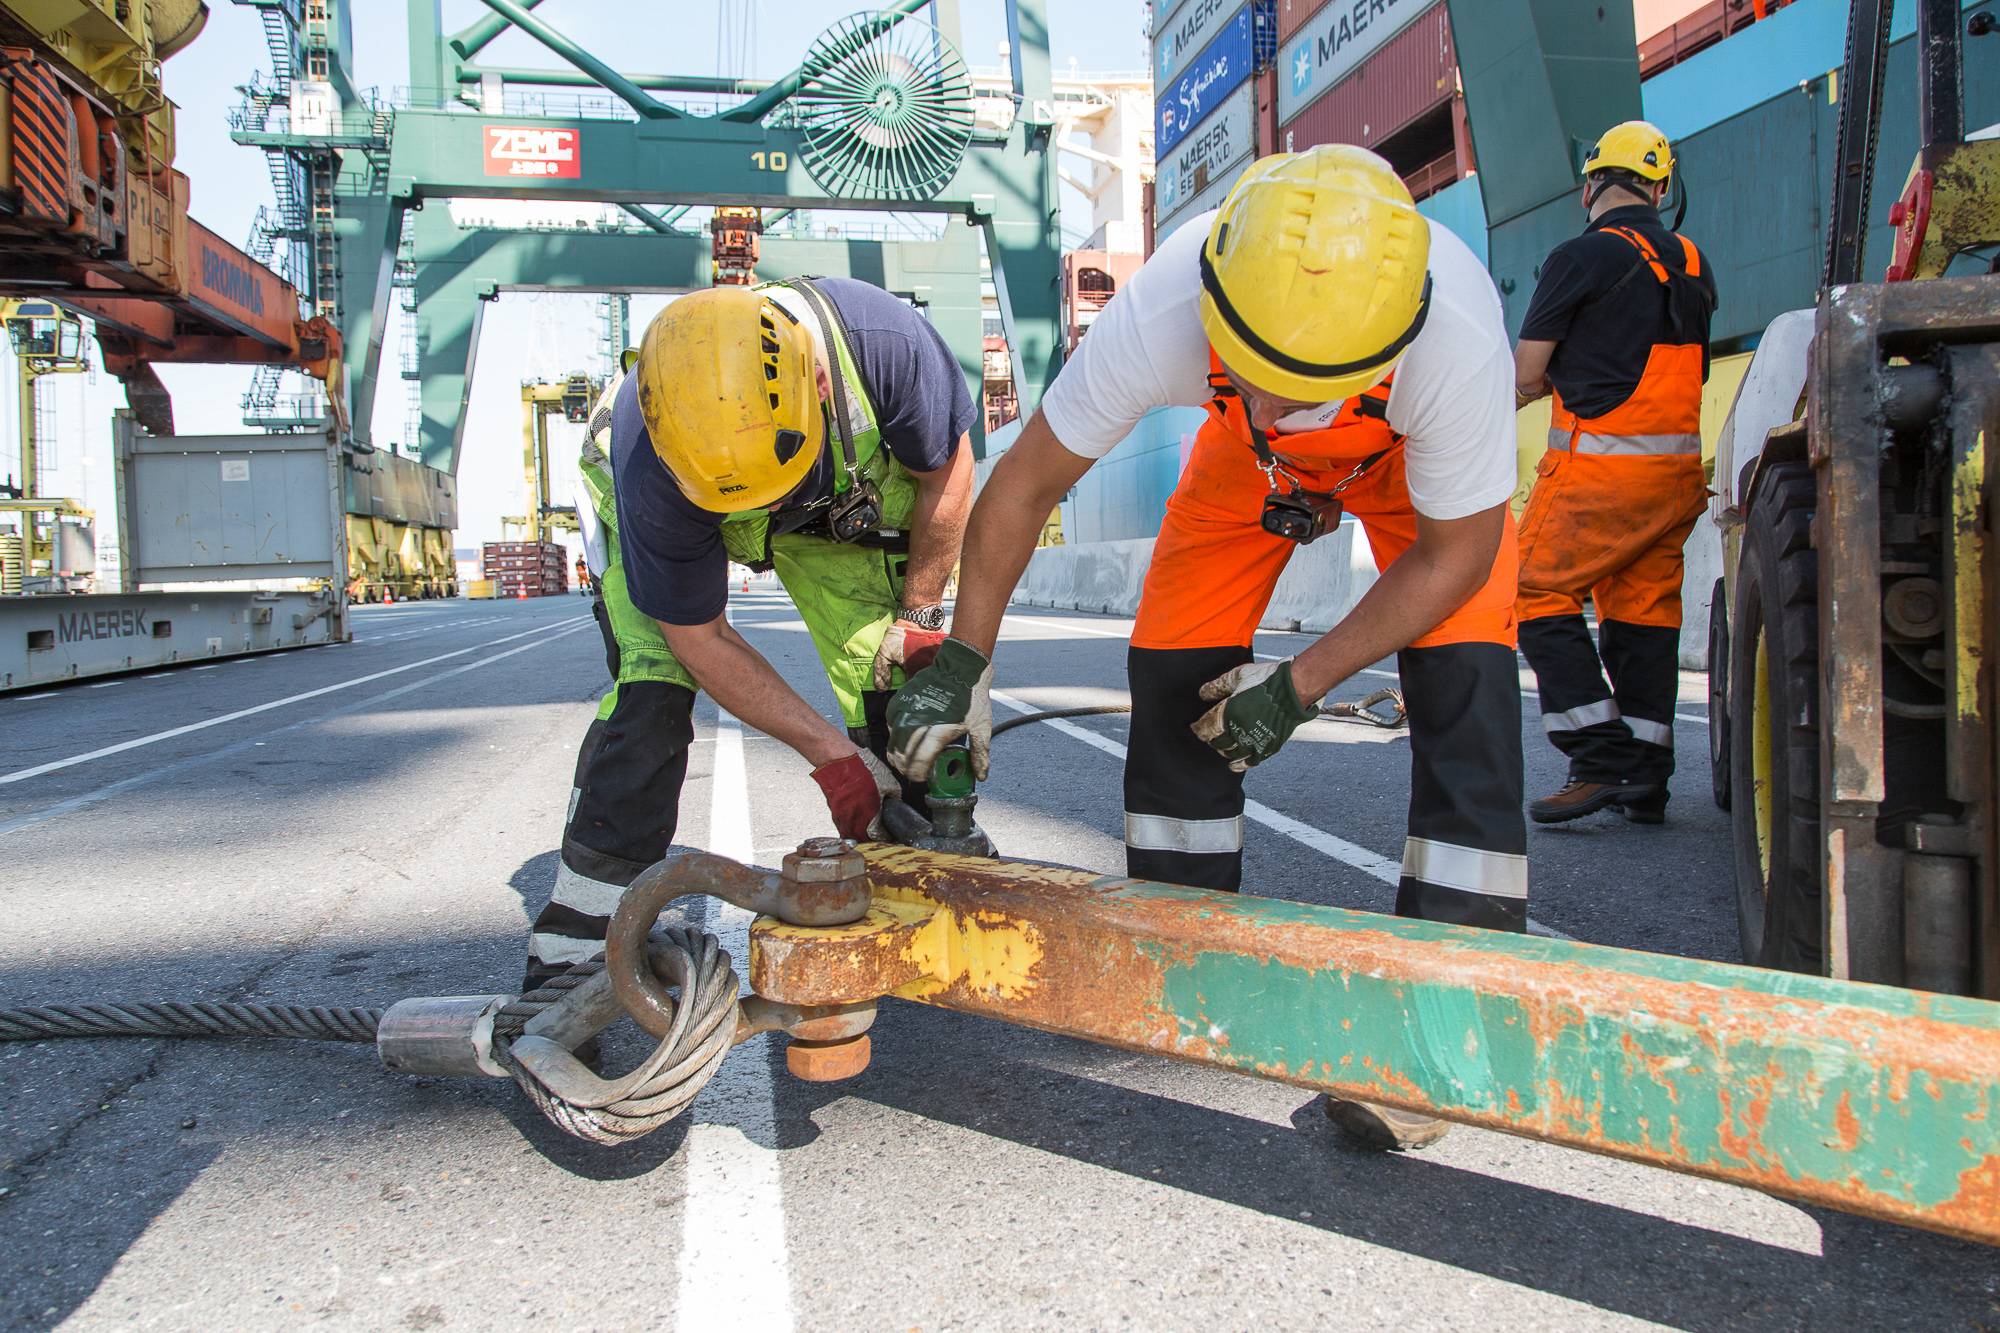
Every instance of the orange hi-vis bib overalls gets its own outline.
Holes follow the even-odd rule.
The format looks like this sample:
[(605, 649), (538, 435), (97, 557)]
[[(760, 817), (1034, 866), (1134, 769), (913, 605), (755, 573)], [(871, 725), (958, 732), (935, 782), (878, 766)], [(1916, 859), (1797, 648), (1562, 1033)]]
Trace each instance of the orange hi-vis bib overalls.
[[(1242, 401), (1211, 356), (1212, 403), (1166, 511), (1145, 581), (1128, 658), (1132, 711), (1125, 784), (1128, 873), (1132, 876), (1232, 891), (1241, 883), (1244, 777), (1189, 729), (1209, 706), (1197, 696), (1201, 685), (1252, 659), (1252, 637), (1297, 543), (1264, 531), (1259, 518), (1271, 485), (1258, 466)], [(1510, 524), (1488, 580), (1466, 604), (1416, 639), (1397, 656), (1411, 726), (1412, 786), (1397, 913), (1502, 929), (1525, 930), (1527, 899), (1519, 690), (1514, 652), (1515, 546)], [(1326, 428), (1271, 436), (1270, 447), (1309, 492), (1334, 493), (1365, 531), (1378, 569), (1386, 569), (1415, 542), (1417, 521), (1405, 478), (1404, 440), (1388, 427), (1386, 382), (1346, 402)]]
[[(1662, 331), (1630, 396), (1609, 412), (1583, 419), (1555, 399), (1549, 443), (1519, 527), (1519, 608), (1521, 649), (1538, 676), (1544, 729), (1568, 760), (1571, 780), (1665, 784), (1674, 768), (1672, 721), (1677, 699), (1684, 546), (1705, 502), (1700, 430), (1708, 299), (1697, 287), (1702, 260), (1693, 243), (1680, 236), (1680, 256), (1663, 255), (1636, 229), (1606, 228), (1634, 247), (1641, 267), (1607, 295), (1615, 300), (1631, 292), (1636, 317), (1663, 317)], [(1581, 611), (1586, 592), (1596, 606), (1603, 671)]]

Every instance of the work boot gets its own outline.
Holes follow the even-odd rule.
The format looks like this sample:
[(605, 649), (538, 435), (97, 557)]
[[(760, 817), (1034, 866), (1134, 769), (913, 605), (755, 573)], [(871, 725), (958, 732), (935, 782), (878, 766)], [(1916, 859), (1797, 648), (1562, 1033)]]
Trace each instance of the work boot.
[(1439, 1141), (1450, 1127), (1448, 1121), (1393, 1107), (1337, 1098), (1329, 1095), (1321, 1101), (1325, 1114), (1348, 1137), (1362, 1146), (1379, 1151), (1421, 1150)]
[(1664, 814), (1670, 795), (1664, 787), (1657, 787), (1651, 795), (1625, 800), (1617, 804), (1627, 821), (1637, 824), (1656, 825), (1664, 823)]
[(1643, 783), (1613, 783), (1571, 778), (1555, 794), (1530, 802), (1528, 810), (1531, 819), (1538, 824), (1560, 823), (1584, 817), (1604, 809), (1623, 806), (1629, 802), (1643, 804), (1656, 798), (1660, 799), (1660, 810), (1664, 810), (1664, 788), (1657, 784)]

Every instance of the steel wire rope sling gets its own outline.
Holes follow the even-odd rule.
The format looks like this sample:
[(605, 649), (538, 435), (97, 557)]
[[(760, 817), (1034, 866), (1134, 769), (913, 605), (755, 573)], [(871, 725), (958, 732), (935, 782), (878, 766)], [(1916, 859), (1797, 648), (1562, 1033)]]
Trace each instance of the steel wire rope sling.
[[(783, 1030), (795, 1038), (787, 1062), (802, 1078), (845, 1076), (841, 1067), (815, 1065), (814, 1056), (831, 1047), (851, 1051), (873, 1021), (874, 1003), (801, 1008), (740, 995), (732, 960), (713, 934), (695, 927), (657, 925), (661, 914), (675, 898), (708, 895), (790, 924), (815, 928), (851, 924), (866, 914), (870, 898), (860, 852), (839, 839), (815, 839), (787, 856), (779, 873), (758, 870), (696, 849), (677, 848), (635, 880), (614, 915), (603, 954), (574, 966), (529, 993), (411, 998), (386, 1009), (243, 1003), (176, 1002), (60, 1005), (0, 1010), (0, 1042), (103, 1037), (253, 1037), (374, 1043), (384, 1067), (416, 1075), (477, 1075), (512, 1078), (552, 1123), (576, 1137), (603, 1144), (623, 1144), (685, 1112), (734, 1046), (761, 1033)], [(607, 1080), (592, 1070), (575, 1052), (623, 1015), (657, 1040), (652, 1052), (631, 1071)]]
[[(1337, 702), (1320, 706), (1319, 715), (1369, 724), (1386, 729), (1399, 729), (1407, 726), (1407, 711), (1401, 691), (1393, 687), (1381, 687), (1358, 700)], [(1130, 703), (1074, 706), (1051, 709), (1019, 715), (995, 724), (990, 733), (993, 737), (1032, 724), (1082, 717), (1130, 714)], [(1387, 711), (1378, 711), (1378, 706), (1387, 704)]]

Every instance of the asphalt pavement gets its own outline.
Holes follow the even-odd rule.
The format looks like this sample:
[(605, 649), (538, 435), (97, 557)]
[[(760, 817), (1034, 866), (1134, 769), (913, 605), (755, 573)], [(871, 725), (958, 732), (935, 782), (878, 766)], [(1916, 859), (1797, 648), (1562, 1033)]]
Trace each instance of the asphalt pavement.
[[(1624, 1163), (1462, 1127), (1422, 1154), (1351, 1152), (1299, 1090), (890, 1001), (877, 1022), (868, 1072), (833, 1086), (794, 1082), (769, 1038), (737, 1050), (689, 1116), (622, 1150), (565, 1138), (509, 1082), (406, 1078), (380, 1070), (369, 1047), (253, 1042), (59, 1041), (0, 1048), (0, 1328), (874, 1328), (1773, 1327), (2000, 1327), (2000, 1263), (1991, 1251)], [(519, 977), (527, 924), (549, 891), (577, 744), (607, 683), (602, 646), (580, 597), (518, 602), (429, 602), (357, 610), (355, 643), (0, 697), (0, 1005), (168, 998), (385, 1005), (404, 996), (508, 991)], [(1709, 800), (1702, 680), (1688, 675), (1675, 733), (1681, 771), (1666, 825), (1641, 829), (1611, 814), (1531, 834), (1533, 914), (1542, 927), (1594, 942), (1733, 961), (1735, 931), (1726, 817)], [(1250, 779), (1248, 892), (1386, 911), (1407, 801), (1407, 739), (1351, 723), (1316, 721)], [(999, 738), (978, 813), (1003, 852), (1120, 873), (1122, 718), (1022, 727)], [(678, 840), (771, 863), (827, 821), (804, 761), (701, 700)], [(996, 713), (1123, 700), (1125, 619), (1016, 608), (998, 658)], [(774, 584), (733, 596), (737, 627), (815, 702), (834, 710), (802, 623)], [(1561, 781), (1528, 695), (1524, 717), (1531, 794)], [(740, 955), (742, 920), (717, 910), (708, 921)], [(636, 1034), (609, 1041), (614, 1066), (638, 1058)], [(1307, 640), (1273, 633), (1257, 650), (1287, 656)], [(1334, 696), (1355, 698), (1388, 679), (1362, 676)]]

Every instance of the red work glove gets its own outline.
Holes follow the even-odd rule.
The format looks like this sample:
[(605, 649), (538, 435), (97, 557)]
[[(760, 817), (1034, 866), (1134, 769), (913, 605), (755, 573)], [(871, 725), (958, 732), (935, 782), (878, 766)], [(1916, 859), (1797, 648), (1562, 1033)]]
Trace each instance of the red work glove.
[(930, 665), (947, 634), (943, 631), (929, 631), (899, 620), (887, 630), (873, 662), (873, 682), (877, 690), (891, 689), (893, 667), (901, 666), (907, 679)]
[(837, 831), (842, 837), (857, 841), (880, 840), (883, 834), (879, 819), (884, 800), (900, 794), (900, 785), (892, 772), (870, 753), (858, 750), (847, 757), (813, 769), (811, 775), (825, 795)]

